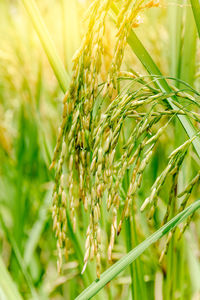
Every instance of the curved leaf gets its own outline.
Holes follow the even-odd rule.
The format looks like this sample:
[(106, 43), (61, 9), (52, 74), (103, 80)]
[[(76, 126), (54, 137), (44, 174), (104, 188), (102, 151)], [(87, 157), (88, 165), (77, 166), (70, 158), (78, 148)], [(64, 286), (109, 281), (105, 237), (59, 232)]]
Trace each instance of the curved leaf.
[(174, 228), (190, 215), (194, 213), (200, 206), (200, 199), (194, 203), (187, 207), (187, 208), (177, 215), (153, 234), (123, 257), (118, 262), (113, 265), (106, 271), (102, 274), (100, 280), (95, 281), (76, 298), (76, 300), (84, 300), (89, 299), (96, 294), (109, 282), (114, 278), (134, 261), (138, 257), (148, 248), (154, 243)]

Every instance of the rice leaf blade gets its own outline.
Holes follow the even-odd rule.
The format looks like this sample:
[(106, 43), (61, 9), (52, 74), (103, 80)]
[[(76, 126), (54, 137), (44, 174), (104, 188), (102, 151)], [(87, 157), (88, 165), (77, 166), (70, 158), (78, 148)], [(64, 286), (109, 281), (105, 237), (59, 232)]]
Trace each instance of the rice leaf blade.
[(69, 83), (69, 78), (68, 74), (65, 70), (64, 66), (58, 54), (54, 44), (46, 27), (36, 3), (34, 0), (22, 0), (22, 2), (32, 22), (40, 40), (46, 54), (57, 79), (63, 92), (65, 93), (68, 87)]
[(1, 257), (0, 258), (0, 271), (1, 269), (0, 276), (0, 298), (12, 300), (22, 300), (22, 298), (20, 294), (17, 289), (17, 288), (5, 266), (3, 261)]
[(102, 274), (100, 280), (95, 281), (75, 299), (78, 300), (82, 300), (91, 298), (99, 291), (110, 281), (114, 278), (122, 271), (127, 267), (138, 257), (148, 248), (154, 243), (170, 231), (186, 219), (189, 215), (193, 214), (196, 210), (200, 208), (200, 199), (194, 203), (187, 207), (187, 208), (177, 215), (153, 234), (127, 254)]
[(200, 4), (199, 0), (190, 0), (192, 7), (193, 12), (196, 24), (199, 36), (200, 38)]

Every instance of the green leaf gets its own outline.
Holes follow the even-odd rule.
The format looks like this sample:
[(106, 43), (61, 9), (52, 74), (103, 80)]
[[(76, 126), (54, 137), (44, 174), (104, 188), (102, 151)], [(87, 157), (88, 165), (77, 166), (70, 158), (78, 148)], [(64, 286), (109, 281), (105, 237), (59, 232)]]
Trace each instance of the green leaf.
[(65, 69), (63, 64), (58, 54), (54, 44), (43, 20), (39, 10), (34, 0), (22, 0), (24, 6), (32, 22), (40, 40), (53, 70), (62, 90), (63, 90), (64, 94), (68, 88), (69, 84), (69, 76)]
[(4, 300), (22, 300), (22, 298), (18, 291), (16, 286), (9, 273), (7, 270), (1, 257), (0, 258), (0, 295), (0, 299)]
[[(184, 36), (182, 36), (182, 51), (180, 54), (180, 73), (178, 77), (179, 78), (184, 81), (193, 86), (196, 68), (196, 52), (197, 32), (196, 27), (191, 7), (187, 6), (185, 9), (185, 25)], [(187, 3), (189, 4), (189, 0)]]
[(198, 209), (200, 208), (200, 199), (194, 203), (187, 207), (187, 208), (177, 215), (166, 224), (132, 250), (106, 271), (102, 274), (100, 280), (95, 281), (75, 299), (78, 300), (84, 300), (89, 299), (96, 294), (109, 282), (114, 278), (127, 267), (149, 247), (158, 240), (174, 228), (190, 215), (194, 213)]
[(200, 4), (199, 0), (190, 0), (192, 7), (193, 12), (196, 24), (199, 36), (200, 38)]
[(41, 207), (39, 211), (39, 215), (38, 218), (34, 224), (29, 234), (29, 237), (26, 243), (24, 253), (24, 261), (27, 266), (30, 264), (32, 258), (37, 245), (40, 238), (45, 225), (45, 223), (47, 220), (47, 213), (50, 205), (52, 194), (52, 189), (50, 189), (46, 194), (44, 200), (44, 202)]
[[(178, 4), (180, 0), (175, 0), (173, 6), (169, 6), (168, 11), (169, 18), (168, 22), (169, 30), (169, 41), (170, 53), (169, 57), (170, 63), (170, 75), (176, 78), (179, 77), (180, 67), (181, 47), (182, 36), (181, 35), (182, 28), (183, 10)], [(175, 82), (175, 83), (177, 87), (178, 82)]]
[[(36, 300), (37, 298), (38, 300), (38, 295), (36, 291), (33, 283), (32, 278), (29, 273), (26, 266), (19, 249), (14, 237), (9, 231), (6, 226), (2, 216), (0, 213), (0, 222), (5, 233), (9, 241), (12, 246), (14, 253), (20, 269), (26, 281), (32, 295), (32, 298)], [(10, 299), (9, 297), (8, 299)]]

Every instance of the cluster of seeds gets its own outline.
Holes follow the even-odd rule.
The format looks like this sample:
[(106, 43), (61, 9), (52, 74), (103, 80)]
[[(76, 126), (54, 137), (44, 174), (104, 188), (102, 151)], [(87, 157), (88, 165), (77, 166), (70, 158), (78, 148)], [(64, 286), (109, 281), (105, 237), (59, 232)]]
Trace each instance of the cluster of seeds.
[[(100, 277), (101, 253), (101, 230), (100, 226), (102, 201), (106, 200), (107, 210), (111, 212), (112, 217), (108, 250), (108, 258), (112, 261), (112, 252), (117, 234), (121, 231), (123, 220), (131, 215), (134, 200), (141, 185), (144, 172), (154, 153), (156, 145), (173, 118), (177, 115), (188, 115), (198, 123), (200, 119), (199, 114), (188, 110), (181, 103), (177, 104), (177, 110), (171, 109), (166, 103), (166, 99), (175, 95), (193, 103), (194, 99), (191, 95), (172, 88), (170, 93), (164, 93), (154, 87), (154, 82), (158, 78), (137, 76), (131, 73), (119, 72), (122, 62), (126, 42), (131, 29), (138, 24), (137, 18), (142, 9), (157, 6), (159, 1), (153, 0), (149, 1), (139, 0), (134, 1), (127, 0), (123, 1), (123, 6), (117, 20), (118, 31), (116, 44), (113, 59), (105, 88), (106, 94), (98, 96), (99, 76), (101, 71), (103, 52), (103, 41), (106, 19), (109, 9), (115, 0), (94, 0), (91, 5), (89, 11), (88, 31), (83, 39), (81, 47), (74, 56), (73, 78), (69, 88), (63, 100), (63, 114), (53, 158), (50, 168), (56, 167), (55, 185), (53, 191), (53, 227), (56, 233), (58, 256), (58, 270), (61, 270), (63, 253), (67, 259), (68, 253), (67, 224), (71, 221), (74, 232), (76, 228), (76, 216), (78, 206), (82, 203), (85, 210), (89, 212), (89, 221), (86, 234), (85, 251), (83, 273), (87, 265), (89, 259), (96, 258), (96, 266), (97, 276)], [(147, 205), (151, 205), (150, 213), (151, 217), (155, 211), (157, 196), (167, 176), (171, 174), (175, 178), (164, 222), (169, 218), (171, 203), (178, 196), (174, 194), (179, 170), (192, 139), (190, 139), (170, 155), (168, 164), (166, 168), (153, 185), (151, 194), (145, 201), (141, 209), (144, 210)], [(131, 131), (127, 137), (125, 133), (125, 124), (127, 120), (131, 123)], [(121, 85), (125, 79), (130, 84), (120, 93)], [(106, 98), (107, 109), (102, 113), (102, 104)], [(113, 97), (113, 90), (117, 87), (117, 96)], [(190, 193), (186, 190), (184, 198)], [(184, 200), (182, 208), (188, 201)], [(67, 210), (71, 211), (69, 216)]]
[(121, 9), (117, 17), (116, 25), (118, 29), (117, 36), (117, 40), (114, 51), (113, 59), (111, 65), (110, 71), (108, 77), (108, 82), (106, 88), (106, 90), (109, 86), (109, 94), (112, 95), (113, 93), (113, 88), (116, 89), (117, 85), (116, 77), (119, 71), (123, 60), (125, 47), (131, 30), (132, 28), (137, 27), (142, 23), (142, 18), (140, 14), (145, 8), (158, 7), (159, 5), (159, 0), (152, 0), (148, 1), (142, 0), (133, 1), (129, 0), (125, 0)]
[[(195, 176), (184, 190), (179, 194), (175, 196), (179, 198), (182, 197), (183, 197), (180, 206), (178, 210), (178, 214), (179, 213), (184, 210), (184, 209), (186, 206), (193, 189), (194, 186), (199, 182), (200, 178), (200, 172), (198, 172), (196, 176)], [(164, 248), (161, 254), (159, 262), (160, 261), (161, 263), (163, 259), (167, 252), (169, 246), (170, 240), (171, 240), (173, 235), (177, 229), (175, 227), (168, 235), (167, 240)], [(185, 224), (180, 231), (179, 235), (179, 239), (180, 239), (190, 222), (191, 222), (193, 215), (189, 216)], [(164, 224), (168, 219), (170, 211), (169, 206), (169, 205), (171, 201), (169, 201), (166, 214), (164, 220)], [(175, 184), (177, 185), (178, 173), (178, 171), (175, 176), (176, 176)]]
[[(58, 251), (58, 269), (60, 270), (61, 260), (62, 255), (61, 253), (62, 249), (68, 249), (65, 242), (66, 236), (66, 227), (63, 222), (66, 218), (66, 212), (67, 206), (66, 199), (69, 198), (70, 215), (74, 231), (75, 231), (76, 223), (75, 210), (78, 205), (80, 198), (83, 202), (86, 210), (90, 204), (91, 218), (88, 228), (88, 235), (91, 238), (86, 240), (86, 248), (85, 261), (87, 261), (89, 252), (87, 249), (92, 249), (90, 254), (92, 258), (95, 254), (97, 258), (97, 269), (99, 269), (100, 261), (98, 252), (99, 236), (98, 220), (100, 216), (99, 206), (94, 199), (96, 195), (91, 196), (90, 172), (89, 168), (90, 164), (92, 127), (92, 110), (97, 93), (98, 81), (98, 77), (101, 66), (101, 58), (103, 51), (103, 41), (105, 21), (111, 2), (110, 0), (105, 0), (100, 2), (95, 0), (90, 7), (90, 18), (87, 31), (80, 48), (74, 56), (74, 73), (70, 87), (63, 100), (64, 105), (62, 122), (60, 127), (52, 163), (50, 167), (52, 169), (58, 160), (57, 165), (55, 183), (53, 195), (53, 215), (54, 227), (58, 241), (57, 245)], [(64, 177), (63, 170), (64, 159), (67, 163), (68, 167), (68, 173)], [(65, 177), (67, 183), (68, 197), (62, 184)], [(76, 169), (78, 172), (78, 179), (75, 183), (74, 173)]]

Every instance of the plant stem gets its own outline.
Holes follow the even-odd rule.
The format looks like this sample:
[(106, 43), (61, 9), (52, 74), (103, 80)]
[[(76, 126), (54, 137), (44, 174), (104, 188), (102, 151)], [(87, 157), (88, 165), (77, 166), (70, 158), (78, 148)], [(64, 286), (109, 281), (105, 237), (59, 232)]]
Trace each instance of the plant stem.
[[(126, 233), (126, 244), (127, 250), (129, 253), (132, 248), (132, 236), (131, 227), (130, 218), (128, 218), (125, 223)], [(137, 266), (133, 266), (133, 264), (130, 265), (131, 282), (131, 289), (132, 299), (136, 300), (137, 298), (137, 291), (135, 290), (136, 284), (134, 284), (135, 280), (133, 279), (136, 279), (134, 275), (134, 268)]]

